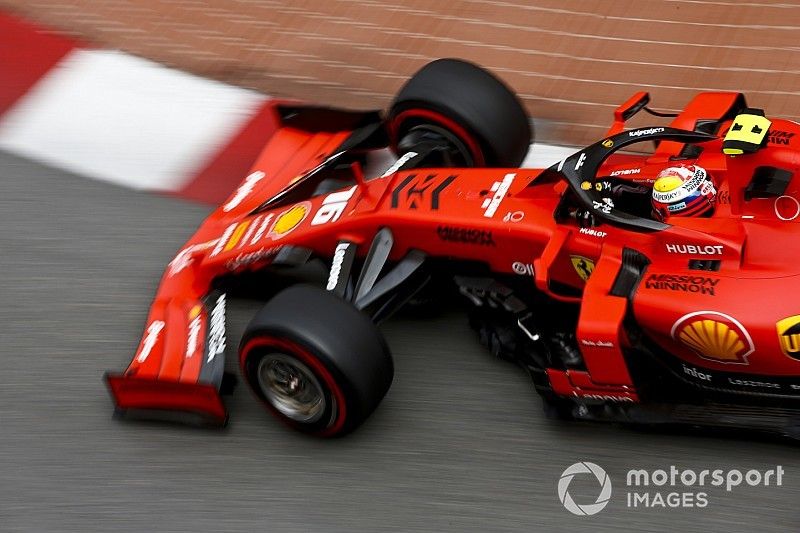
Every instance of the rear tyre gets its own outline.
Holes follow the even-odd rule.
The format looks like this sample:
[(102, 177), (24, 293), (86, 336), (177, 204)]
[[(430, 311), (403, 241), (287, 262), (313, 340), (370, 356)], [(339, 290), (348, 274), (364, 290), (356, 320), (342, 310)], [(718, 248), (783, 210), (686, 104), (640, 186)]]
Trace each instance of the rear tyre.
[(388, 348), (381, 334), (369, 318), (344, 301), (327, 291), (308, 285), (294, 285), (282, 291), (266, 304), (246, 328), (240, 347), (240, 363), (244, 377), (253, 391), (280, 420), (299, 431), (323, 437), (339, 436), (355, 429), (373, 412), (388, 390), (393, 378), (393, 362)]
[(471, 63), (455, 59), (441, 59), (425, 65), (399, 91), (389, 111), (388, 121), (392, 144), (398, 156), (410, 150), (414, 144), (433, 139), (446, 141), (454, 166), (479, 167), (517, 167), (523, 162), (533, 139), (533, 131), (524, 108), (512, 90), (489, 72)]

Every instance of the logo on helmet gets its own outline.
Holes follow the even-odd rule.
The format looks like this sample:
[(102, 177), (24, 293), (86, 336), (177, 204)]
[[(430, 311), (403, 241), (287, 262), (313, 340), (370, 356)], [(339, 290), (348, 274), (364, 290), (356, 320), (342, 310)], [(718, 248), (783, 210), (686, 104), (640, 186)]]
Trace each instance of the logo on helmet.
[(652, 203), (654, 215), (658, 218), (664, 219), (670, 216), (694, 216), (706, 214), (713, 206), (716, 193), (714, 186), (705, 169), (695, 165), (669, 167), (662, 170), (655, 179), (652, 191)]

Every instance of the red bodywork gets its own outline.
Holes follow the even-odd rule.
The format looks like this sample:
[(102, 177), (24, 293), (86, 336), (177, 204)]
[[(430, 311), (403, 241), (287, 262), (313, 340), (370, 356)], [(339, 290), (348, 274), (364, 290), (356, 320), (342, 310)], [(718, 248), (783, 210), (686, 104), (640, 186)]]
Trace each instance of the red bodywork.
[[(701, 155), (686, 162), (703, 166), (714, 178), (719, 192), (717, 208), (711, 218), (673, 218), (664, 231), (649, 232), (603, 224), (584, 231), (575, 220), (557, 221), (554, 215), (568, 187), (566, 182), (549, 180), (540, 169), (417, 169), (361, 181), (342, 190), (256, 213), (258, 207), (329, 157), (351, 134), (350, 128), (339, 131), (310, 131), (285, 124), (269, 140), (251, 172), (229, 199), (212, 213), (174, 259), (164, 275), (134, 359), (124, 373), (107, 378), (118, 408), (151, 408), (195, 411), (222, 422), (227, 416), (218, 392), (222, 371), (206, 369), (224, 354), (224, 299), (211, 289), (215, 278), (268, 266), (282, 247), (305, 247), (320, 257), (331, 258), (339, 240), (355, 242), (362, 257), (379, 228), (390, 227), (395, 240), (390, 259), (398, 260), (414, 248), (432, 257), (484, 263), (496, 274), (530, 276), (530, 283), (553, 299), (581, 304), (576, 334), (586, 370), (547, 369), (552, 391), (561, 396), (631, 402), (641, 401), (623, 352), (631, 344), (623, 322), (632, 317), (645, 333), (676, 359), (687, 380), (702, 382), (709, 371), (764, 376), (765, 388), (774, 376), (800, 376), (800, 361), (788, 354), (776, 324), (800, 313), (794, 295), (800, 288), (800, 240), (798, 236), (800, 185), (795, 175), (780, 198), (745, 198), (745, 190), (756, 167), (770, 165), (796, 172), (800, 163), (796, 142), (799, 125), (774, 118), (768, 144), (756, 153), (734, 157), (723, 155), (721, 137), (732, 122), (728, 119), (719, 127), (720, 137), (704, 144)], [(652, 155), (616, 154), (603, 163), (601, 173), (645, 184), (685, 149), (682, 143), (663, 140)], [(682, 129), (694, 130), (698, 119), (722, 119), (741, 95), (734, 93), (705, 93), (698, 95), (670, 125)], [(631, 298), (610, 294), (623, 261), (623, 248), (632, 248), (648, 257), (650, 265)], [(690, 260), (719, 260), (717, 271), (689, 269)], [(620, 112), (608, 135), (624, 131)]]

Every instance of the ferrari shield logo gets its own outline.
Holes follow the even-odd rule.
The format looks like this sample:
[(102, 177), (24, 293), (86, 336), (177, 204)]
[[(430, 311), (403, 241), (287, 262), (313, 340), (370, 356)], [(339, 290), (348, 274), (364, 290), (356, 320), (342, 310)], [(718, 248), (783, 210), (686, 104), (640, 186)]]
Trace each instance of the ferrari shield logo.
[(582, 280), (587, 281), (591, 275), (594, 269), (595, 265), (593, 261), (587, 258), (582, 256), (574, 255), (570, 256), (572, 264), (575, 270), (578, 275)]
[(783, 353), (789, 357), (800, 360), (800, 315), (794, 315), (781, 320), (776, 323), (778, 337), (780, 346)]
[(749, 334), (742, 324), (732, 317), (722, 313), (711, 311), (701, 311), (685, 315), (676, 321), (671, 330), (672, 338), (685, 345), (702, 358), (721, 363), (732, 364), (748, 364), (747, 358), (754, 350), (754, 344)]

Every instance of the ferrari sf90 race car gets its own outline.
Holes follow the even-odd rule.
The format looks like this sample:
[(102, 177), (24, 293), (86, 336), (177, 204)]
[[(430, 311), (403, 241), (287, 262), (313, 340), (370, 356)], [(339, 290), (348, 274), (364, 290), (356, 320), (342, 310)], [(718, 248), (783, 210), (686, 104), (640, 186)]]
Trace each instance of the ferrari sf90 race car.
[[(750, 108), (740, 93), (700, 93), (675, 115), (648, 109), (649, 94), (640, 92), (615, 110), (613, 124), (603, 138), (546, 169), (520, 168), (533, 139), (532, 126), (516, 95), (489, 72), (461, 60), (446, 59), (427, 64), (402, 87), (387, 112), (357, 112), (277, 101), (272, 108), (281, 125), (240, 185), (207, 219), (166, 268), (133, 360), (124, 372), (106, 374), (118, 414), (153, 412), (190, 413), (217, 425), (229, 419), (222, 397), (234, 379), (225, 369), (225, 358), (234, 351), (225, 332), (228, 296), (242, 290), (270, 297), (246, 328), (237, 350), (242, 377), (265, 407), (290, 427), (318, 436), (338, 436), (357, 428), (377, 407), (393, 380), (393, 362), (378, 325), (401, 307), (440, 298), (458, 298), (466, 306), (469, 322), (492, 354), (515, 362), (528, 372), (549, 414), (564, 418), (646, 424), (675, 423), (771, 431), (796, 437), (800, 428), (800, 239), (799, 125)], [(713, 209), (700, 216), (655, 216), (652, 183), (664, 168), (678, 165), (702, 168), (714, 181)], [(398, 158), (387, 170), (365, 175), (365, 157), (388, 148)], [(662, 125), (625, 129), (625, 122), (642, 109), (658, 117)], [(325, 265), (323, 276), (308, 275), (314, 265)], [(658, 190), (662, 201), (670, 200), (669, 187)]]

